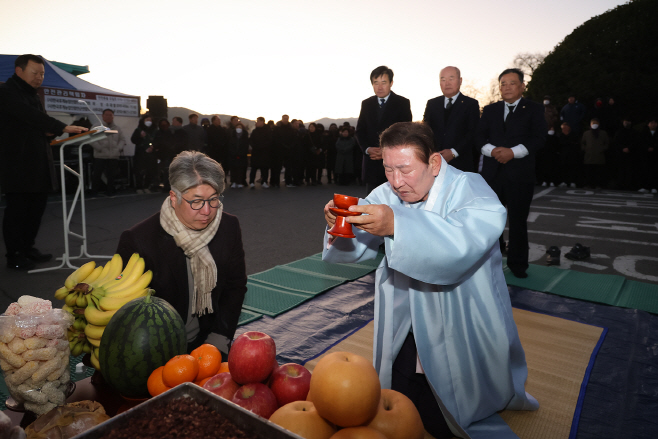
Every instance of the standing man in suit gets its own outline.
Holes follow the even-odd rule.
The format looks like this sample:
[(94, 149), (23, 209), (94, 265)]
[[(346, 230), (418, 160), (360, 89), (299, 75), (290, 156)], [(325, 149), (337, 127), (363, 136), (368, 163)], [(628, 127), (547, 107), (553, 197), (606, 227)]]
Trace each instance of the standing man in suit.
[(381, 150), (379, 146), (379, 135), (387, 128), (397, 122), (412, 122), (412, 116), (409, 100), (392, 92), (391, 88), (393, 84), (393, 71), (386, 66), (380, 66), (373, 70), (369, 76), (376, 95), (362, 101), (361, 109), (356, 128), (356, 137), (363, 154), (362, 179), (366, 184), (366, 189), (369, 194), (373, 189), (387, 181), (384, 171)]
[(42, 263), (50, 260), (53, 255), (41, 253), (34, 245), (47, 204), (48, 192), (58, 185), (49, 141), (54, 136), (58, 136), (64, 133), (75, 134), (87, 131), (84, 127), (68, 125), (47, 115), (37, 91), (43, 82), (45, 73), (45, 61), (38, 55), (26, 54), (16, 57), (14, 75), (0, 85), (0, 185), (5, 194), (6, 206), (2, 223), (8, 268), (25, 271), (35, 268), (35, 262)]
[(457, 67), (449, 66), (440, 71), (440, 87), (443, 95), (429, 100), (426, 106), (423, 121), (430, 126), (434, 134), (434, 144), (436, 149), (450, 165), (462, 171), (469, 172), (474, 172), (475, 168), (473, 153), (475, 146), (475, 134), (480, 114), (478, 101), (459, 93), (462, 82), (460, 71)]
[[(527, 219), (534, 191), (535, 175), (535, 154), (544, 145), (547, 128), (543, 109), (541, 105), (522, 98), (525, 87), (522, 70), (516, 69), (506, 69), (499, 76), (499, 86), (503, 101), (496, 102), (485, 107), (477, 129), (476, 141), (484, 156), (483, 161), (482, 175), (495, 192), (503, 205), (507, 207), (509, 224), (509, 244), (507, 250), (507, 265), (516, 277), (525, 278), (528, 265), (528, 252)], [(501, 234), (501, 250), (505, 251), (505, 242)]]

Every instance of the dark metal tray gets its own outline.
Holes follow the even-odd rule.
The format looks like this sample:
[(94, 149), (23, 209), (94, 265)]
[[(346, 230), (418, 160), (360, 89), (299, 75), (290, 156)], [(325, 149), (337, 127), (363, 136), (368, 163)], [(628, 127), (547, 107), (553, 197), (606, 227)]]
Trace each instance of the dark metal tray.
[(120, 414), (101, 424), (75, 437), (77, 439), (85, 439), (100, 438), (112, 430), (122, 427), (130, 422), (133, 418), (146, 415), (151, 407), (169, 402), (171, 400), (181, 397), (191, 398), (200, 405), (204, 405), (230, 420), (238, 427), (247, 432), (255, 433), (265, 439), (303, 439), (303, 438), (270, 422), (265, 419), (202, 388), (191, 383), (184, 383), (125, 412)]

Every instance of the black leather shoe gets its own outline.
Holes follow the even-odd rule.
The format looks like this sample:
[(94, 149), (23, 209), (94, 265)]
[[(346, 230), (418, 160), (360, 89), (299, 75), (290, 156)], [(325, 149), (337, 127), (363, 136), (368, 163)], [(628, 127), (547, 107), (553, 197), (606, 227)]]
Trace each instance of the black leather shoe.
[(520, 269), (516, 269), (509, 267), (513, 275), (518, 278), (527, 278), (528, 276), (525, 270)]
[(560, 257), (561, 253), (560, 249), (556, 246), (552, 246), (547, 250), (546, 254), (548, 255), (546, 264), (549, 266), (557, 265), (560, 265)]
[(569, 252), (565, 254), (565, 257), (571, 260), (583, 260), (590, 257), (590, 248), (583, 246), (579, 243), (576, 243)]
[(35, 268), (35, 263), (31, 261), (26, 257), (19, 253), (17, 253), (12, 256), (7, 257), (7, 268), (22, 271), (27, 271)]
[(50, 261), (52, 258), (52, 254), (44, 254), (42, 253), (37, 249), (33, 247), (26, 253), (26, 257), (33, 262), (42, 263)]

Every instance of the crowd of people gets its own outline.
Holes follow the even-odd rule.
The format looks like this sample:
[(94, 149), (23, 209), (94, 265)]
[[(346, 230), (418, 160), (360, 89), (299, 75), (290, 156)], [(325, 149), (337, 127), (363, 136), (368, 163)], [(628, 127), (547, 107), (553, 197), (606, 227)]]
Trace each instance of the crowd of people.
[(658, 120), (654, 115), (639, 123), (628, 115), (621, 115), (613, 98), (607, 100), (597, 99), (591, 109), (578, 102), (574, 96), (569, 97), (568, 102), (558, 111), (551, 101), (550, 96), (544, 96), (545, 117), (548, 128), (545, 147), (538, 152), (536, 161), (537, 167), (537, 183), (546, 186), (598, 188), (610, 188), (643, 192), (658, 193)]
[[(180, 117), (173, 117), (171, 122), (166, 118), (155, 120), (149, 113), (142, 115), (136, 128), (129, 139), (136, 145), (133, 160), (134, 185), (138, 193), (158, 191), (169, 192), (168, 168), (175, 156), (186, 150), (203, 152), (221, 164), (225, 171), (230, 188), (255, 188), (257, 184), (263, 188), (280, 187), (282, 170), (286, 187), (323, 184), (323, 176), (326, 172), (326, 183), (347, 185), (361, 180), (361, 153), (355, 139), (355, 128), (347, 122), (340, 126), (333, 123), (326, 129), (321, 123), (310, 123), (306, 125), (300, 120), (285, 115), (276, 123), (272, 120), (266, 123), (263, 117), (258, 118), (252, 130), (235, 115), (224, 125), (217, 114), (210, 119), (203, 118), (199, 124), (199, 114), (190, 114), (186, 125)], [(106, 142), (101, 141), (94, 144), (94, 193), (104, 171), (106, 176), (108, 193), (112, 194), (116, 167), (112, 166), (110, 171), (104, 161), (108, 156)], [(123, 136), (120, 132), (119, 136), (111, 136), (116, 153), (113, 158), (118, 160)], [(104, 122), (114, 130), (112, 110), (104, 110), (103, 116)]]

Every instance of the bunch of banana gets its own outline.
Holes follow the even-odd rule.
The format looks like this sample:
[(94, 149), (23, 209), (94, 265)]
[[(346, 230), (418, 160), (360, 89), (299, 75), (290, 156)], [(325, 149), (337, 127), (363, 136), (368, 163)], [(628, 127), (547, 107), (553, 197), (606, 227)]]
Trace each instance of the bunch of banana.
[(104, 267), (96, 267), (94, 262), (89, 262), (78, 269), (67, 278), (64, 286), (56, 291), (55, 298), (65, 301), (65, 305), (61, 308), (71, 313), (76, 317), (75, 322), (69, 330), (69, 341), (72, 355), (79, 355), (83, 353), (91, 353), (91, 361), (93, 366), (99, 370), (99, 361), (98, 350), (102, 336), (106, 326), (112, 317), (123, 305), (132, 300), (146, 295), (153, 275), (150, 270), (145, 272), (145, 261), (136, 252), (131, 257), (122, 271), (123, 260), (117, 253)]
[(114, 274), (113, 279), (120, 272), (122, 264), (121, 257), (115, 254), (111, 261), (103, 267), (99, 265), (97, 268), (95, 262), (91, 261), (83, 265), (68, 276), (63, 287), (59, 288), (55, 293), (55, 299), (64, 300), (67, 306), (74, 308), (85, 308), (88, 303), (88, 295), (94, 290), (89, 285), (102, 280), (111, 281), (110, 275)]
[[(106, 326), (112, 317), (123, 305), (132, 300), (147, 295), (148, 287), (152, 279), (152, 274), (150, 270), (145, 272), (145, 261), (136, 253), (131, 256), (123, 271), (111, 281), (92, 283), (93, 292), (89, 295), (90, 300), (85, 310), (85, 316), (87, 323), (85, 331), (88, 342), (95, 347), (99, 347), (101, 338)], [(101, 290), (100, 294), (93, 293)]]
[(91, 261), (83, 265), (68, 276), (63, 287), (59, 288), (55, 293), (55, 299), (64, 300), (65, 304), (62, 308), (74, 315), (75, 319), (74, 323), (69, 329), (68, 335), (71, 354), (75, 356), (85, 353), (91, 353), (92, 347), (85, 333), (87, 322), (84, 314), (93, 294), (99, 299), (104, 294), (102, 289), (95, 290), (91, 285), (100, 282), (109, 282), (113, 280), (120, 274), (122, 266), (122, 260), (119, 254), (115, 256), (103, 267)]

